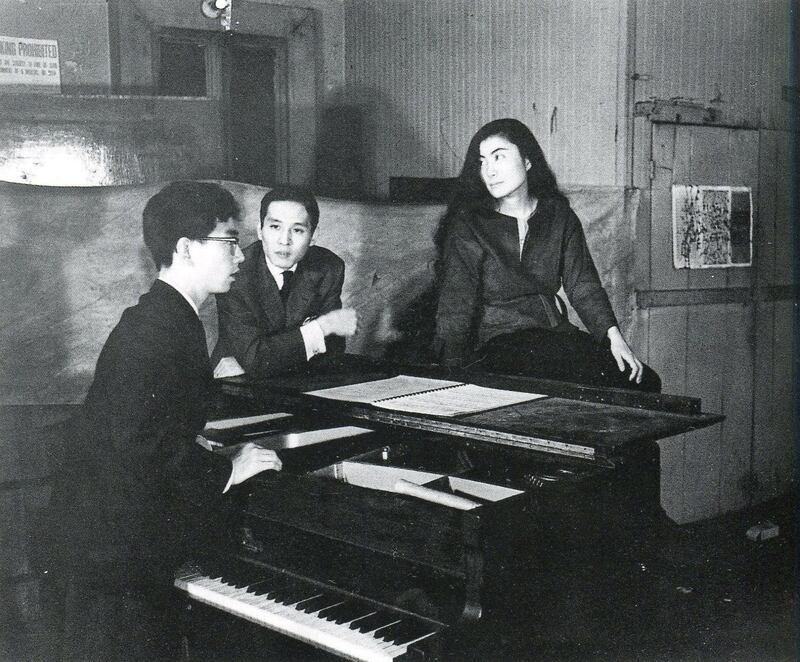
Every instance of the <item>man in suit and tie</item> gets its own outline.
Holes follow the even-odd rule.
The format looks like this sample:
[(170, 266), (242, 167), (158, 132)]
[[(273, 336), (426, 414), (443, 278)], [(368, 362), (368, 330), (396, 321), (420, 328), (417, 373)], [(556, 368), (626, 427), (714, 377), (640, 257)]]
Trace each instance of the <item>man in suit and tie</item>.
[(345, 339), (357, 331), (357, 315), (354, 309), (342, 308), (341, 297), (345, 269), (343, 261), (330, 250), (311, 244), (319, 219), (319, 207), (312, 193), (295, 186), (279, 186), (269, 191), (261, 200), (258, 240), (243, 250), (245, 260), (236, 281), (227, 293), (217, 295), (219, 338), (212, 356), (216, 376), (223, 376), (226, 357), (233, 357), (247, 374), (257, 378), (291, 373), (302, 369), (317, 356), (344, 353)]

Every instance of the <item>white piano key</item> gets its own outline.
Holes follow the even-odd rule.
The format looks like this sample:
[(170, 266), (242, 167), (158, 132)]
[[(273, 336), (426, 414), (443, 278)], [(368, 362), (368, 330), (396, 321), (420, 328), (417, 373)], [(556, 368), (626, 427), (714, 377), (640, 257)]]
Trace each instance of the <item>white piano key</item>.
[(236, 587), (221, 580), (195, 576), (176, 578), (176, 586), (186, 591), (194, 598), (263, 625), (281, 633), (343, 656), (348, 659), (366, 662), (388, 662), (407, 650), (407, 645), (398, 646), (350, 628), (349, 624), (374, 613), (365, 614), (346, 623), (338, 624), (316, 616), (315, 612), (307, 613), (293, 606), (323, 593), (310, 587), (309, 596), (296, 599), (290, 606), (249, 592), (249, 587)]

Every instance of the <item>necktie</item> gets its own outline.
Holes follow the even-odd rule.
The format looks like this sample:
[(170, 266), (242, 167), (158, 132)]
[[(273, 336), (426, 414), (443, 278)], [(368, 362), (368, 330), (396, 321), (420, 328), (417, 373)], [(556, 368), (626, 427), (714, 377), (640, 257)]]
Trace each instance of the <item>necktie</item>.
[(291, 285), (292, 278), (294, 274), (292, 270), (287, 270), (282, 272), (283, 282), (280, 292), (281, 299), (284, 303), (287, 301)]

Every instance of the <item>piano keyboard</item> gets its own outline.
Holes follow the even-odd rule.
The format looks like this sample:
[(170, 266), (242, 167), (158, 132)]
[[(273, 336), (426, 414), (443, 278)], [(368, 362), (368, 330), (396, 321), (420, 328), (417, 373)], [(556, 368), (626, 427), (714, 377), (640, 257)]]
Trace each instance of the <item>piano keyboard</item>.
[(211, 576), (193, 572), (175, 578), (175, 587), (186, 592), (191, 598), (350, 660), (369, 662), (384, 662), (395, 660), (405, 654), (409, 646), (435, 634), (438, 630), (434, 625), (401, 611), (388, 610), (326, 589), (300, 579), (274, 573), (257, 579), (247, 584), (220, 576)]

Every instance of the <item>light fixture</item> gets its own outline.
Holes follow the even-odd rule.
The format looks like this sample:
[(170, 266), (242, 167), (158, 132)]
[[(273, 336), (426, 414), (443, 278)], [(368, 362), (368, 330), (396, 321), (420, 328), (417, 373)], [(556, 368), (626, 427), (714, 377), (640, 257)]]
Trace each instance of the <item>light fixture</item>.
[(201, 12), (205, 17), (218, 19), (223, 30), (227, 31), (231, 29), (231, 14), (232, 0), (202, 0), (201, 5)]

